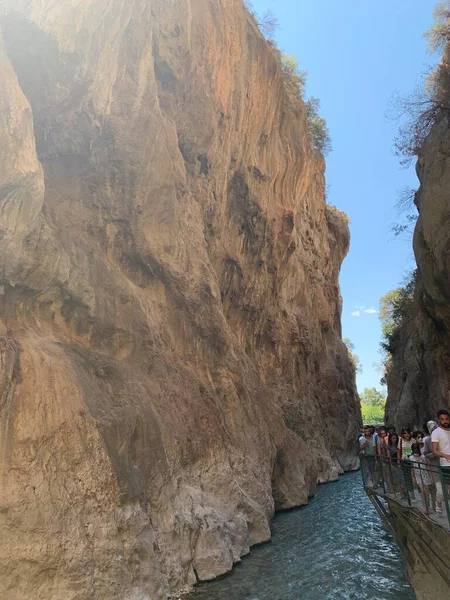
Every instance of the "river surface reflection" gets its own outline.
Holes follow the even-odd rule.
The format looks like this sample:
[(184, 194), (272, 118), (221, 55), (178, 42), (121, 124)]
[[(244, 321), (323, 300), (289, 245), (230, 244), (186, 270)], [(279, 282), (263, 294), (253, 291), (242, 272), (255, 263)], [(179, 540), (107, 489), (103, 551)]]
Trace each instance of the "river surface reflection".
[(401, 555), (393, 539), (384, 528), (374, 508), (362, 490), (360, 473), (351, 473), (343, 476), (336, 482), (319, 487), (316, 496), (306, 508), (278, 514), (272, 524), (273, 539), (272, 543), (252, 549), (251, 554), (225, 578), (198, 586), (185, 600), (387, 600), (415, 600), (415, 594), (407, 582)]

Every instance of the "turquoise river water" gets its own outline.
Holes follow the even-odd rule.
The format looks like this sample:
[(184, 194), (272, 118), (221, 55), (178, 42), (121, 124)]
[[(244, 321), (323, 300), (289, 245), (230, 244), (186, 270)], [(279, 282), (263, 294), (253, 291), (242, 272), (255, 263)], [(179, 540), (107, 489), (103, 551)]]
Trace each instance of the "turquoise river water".
[(360, 473), (351, 473), (343, 476), (336, 482), (319, 487), (316, 495), (309, 505), (298, 510), (277, 514), (272, 523), (272, 543), (254, 548), (248, 556), (226, 577), (197, 587), (185, 600), (412, 600), (416, 597), (406, 578), (401, 555), (392, 537), (384, 528), (381, 520), (362, 489)]

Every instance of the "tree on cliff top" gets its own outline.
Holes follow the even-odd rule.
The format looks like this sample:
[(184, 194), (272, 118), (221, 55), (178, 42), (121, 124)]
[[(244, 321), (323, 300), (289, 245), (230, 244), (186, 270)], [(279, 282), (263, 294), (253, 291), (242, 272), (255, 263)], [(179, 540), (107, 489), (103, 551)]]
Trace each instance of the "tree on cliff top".
[(363, 369), (362, 370), (362, 365), (359, 357), (354, 351), (355, 347), (352, 341), (347, 337), (342, 340), (347, 348), (348, 353), (350, 361), (354, 368), (356, 373), (362, 373)]
[(332, 149), (331, 139), (326, 121), (319, 113), (320, 105), (320, 99), (312, 97), (306, 102), (307, 118), (308, 127), (312, 137), (314, 147), (326, 156)]
[(400, 163), (405, 166), (409, 166), (413, 158), (418, 156), (423, 145), (437, 119), (444, 113), (450, 113), (450, 67), (449, 56), (450, 28), (450, 0), (438, 4), (434, 12), (434, 24), (424, 35), (428, 41), (429, 49), (432, 53), (440, 49), (444, 50), (443, 58), (436, 67), (425, 73), (423, 83), (412, 93), (406, 96), (397, 96), (392, 99), (389, 112), (393, 119), (402, 123), (398, 129), (398, 133), (394, 141), (395, 154), (400, 157)]
[[(320, 101), (318, 98), (312, 97), (305, 102), (306, 110), (306, 119), (309, 136), (312, 143), (312, 147), (326, 156), (332, 149), (331, 139), (328, 127), (325, 119), (319, 115)], [(297, 58), (291, 54), (284, 54), (281, 58), (281, 65), (284, 76), (285, 85), (288, 92), (294, 101), (299, 98), (304, 102), (304, 95), (306, 83), (306, 71), (299, 69)], [(253, 17), (259, 29), (266, 39), (273, 45), (275, 32), (279, 27), (279, 23), (277, 18), (271, 10), (267, 10), (260, 18), (254, 9), (253, 4), (250, 0), (243, 0), (247, 9)]]
[(409, 311), (412, 307), (414, 292), (414, 282), (412, 279), (405, 287), (392, 290), (380, 299), (380, 307), (379, 316), (381, 323), (383, 336), (388, 340), (393, 334), (395, 329), (399, 327)]
[(402, 220), (392, 225), (391, 230), (396, 237), (406, 235), (408, 239), (408, 242), (410, 242), (418, 216), (418, 213), (415, 204), (416, 190), (409, 187), (405, 187), (399, 191), (396, 206), (397, 211)]
[[(328, 127), (325, 119), (319, 115), (320, 101), (318, 98), (312, 97), (305, 102), (306, 110), (306, 120), (313, 147), (320, 152), (326, 156), (332, 149), (331, 139)], [(284, 54), (281, 59), (282, 67), (286, 82), (295, 89), (298, 95), (302, 100), (305, 92), (307, 71), (299, 69), (297, 58), (291, 54)]]
[(273, 12), (269, 8), (260, 18), (254, 8), (252, 0), (244, 0), (244, 4), (247, 9), (254, 19), (260, 31), (263, 35), (268, 41), (273, 42), (274, 37), (277, 29), (279, 29), (279, 23), (277, 18)]
[(392, 290), (380, 299), (380, 305), (379, 316), (381, 323), (383, 338), (381, 345), (383, 352), (392, 355), (398, 346), (403, 331), (410, 321), (414, 314), (414, 298), (417, 276), (417, 269), (411, 275), (403, 287)]
[(257, 19), (257, 23), (260, 30), (266, 39), (273, 41), (276, 32), (279, 27), (279, 23), (277, 18), (270, 9), (264, 13), (262, 17)]
[(430, 52), (434, 52), (440, 50), (442, 50), (450, 39), (450, 2), (448, 1), (441, 2), (436, 6), (433, 12), (434, 23), (429, 30), (425, 32), (424, 36), (427, 41)]
[(290, 80), (298, 89), (298, 94), (303, 97), (305, 90), (307, 74), (307, 70), (300, 70), (299, 67), (297, 58), (291, 54), (286, 54), (282, 56), (281, 61), (283, 72), (286, 78), (290, 79)]

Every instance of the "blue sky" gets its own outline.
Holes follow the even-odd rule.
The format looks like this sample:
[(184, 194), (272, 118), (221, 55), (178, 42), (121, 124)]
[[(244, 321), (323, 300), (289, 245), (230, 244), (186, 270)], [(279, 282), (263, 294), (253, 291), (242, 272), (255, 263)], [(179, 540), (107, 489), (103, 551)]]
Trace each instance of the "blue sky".
[(380, 374), (373, 365), (381, 360), (379, 349), (381, 330), (377, 312), (380, 297), (397, 286), (414, 267), (411, 238), (395, 238), (390, 229), (393, 223), (400, 221), (395, 208), (398, 192), (406, 186), (417, 187), (414, 168), (403, 169), (393, 153), (393, 140), (396, 133), (397, 124), (385, 116), (394, 93), (408, 94), (420, 83), (422, 74), (435, 59), (427, 54), (423, 33), (430, 27), (435, 0), (262, 0), (253, 0), (254, 8), (259, 15), (269, 9), (278, 17), (280, 27), (275, 36), (278, 45), (284, 52), (296, 55), (300, 68), (308, 71), (307, 95), (318, 96), (321, 101), (321, 114), (326, 118), (332, 138), (333, 151), (327, 158), (328, 201), (344, 210), (351, 219), (351, 250), (343, 265), (340, 281), (344, 302), (343, 317), (343, 335), (351, 339), (363, 365), (363, 373), (357, 376), (358, 390), (373, 386), (380, 388)]

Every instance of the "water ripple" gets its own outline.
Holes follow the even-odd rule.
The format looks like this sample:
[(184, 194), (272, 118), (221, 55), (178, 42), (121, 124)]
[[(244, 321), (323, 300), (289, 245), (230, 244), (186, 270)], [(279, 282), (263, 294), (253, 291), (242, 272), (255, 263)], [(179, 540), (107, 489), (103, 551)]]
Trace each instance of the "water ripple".
[(415, 600), (415, 595), (406, 580), (401, 556), (392, 538), (383, 527), (377, 514), (361, 487), (360, 474), (355, 473), (346, 475), (337, 482), (319, 487), (317, 495), (308, 506), (300, 510), (277, 515), (272, 525), (273, 543), (255, 548), (229, 576), (217, 581), (199, 586), (186, 600), (391, 600)]

